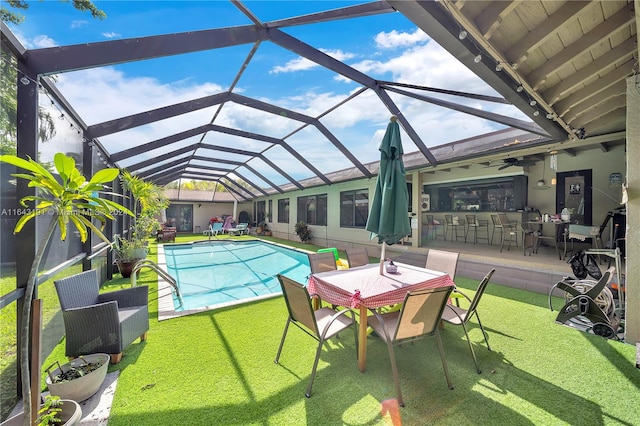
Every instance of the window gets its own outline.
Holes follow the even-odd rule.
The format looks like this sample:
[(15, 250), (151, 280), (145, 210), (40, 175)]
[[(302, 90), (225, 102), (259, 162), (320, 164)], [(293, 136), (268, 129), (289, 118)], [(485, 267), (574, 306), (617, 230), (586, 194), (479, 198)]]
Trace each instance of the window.
[(431, 211), (515, 211), (527, 205), (527, 176), (516, 176), (508, 178), (492, 179), (436, 185), (425, 185), (422, 192), (430, 196)]
[(287, 199), (280, 199), (279, 198), (277, 207), (278, 209), (278, 215), (277, 219), (278, 223), (289, 223), (290, 219), (289, 212), (290, 198), (285, 198)]
[(303, 221), (310, 225), (321, 225), (326, 226), (327, 222), (327, 197), (326, 193), (321, 195), (316, 195), (312, 196), (300, 197), (297, 200), (297, 221)]
[(347, 227), (364, 228), (366, 224), (368, 216), (368, 190), (357, 190), (353, 191), (340, 192), (340, 227)]
[(260, 224), (261, 222), (265, 220), (266, 212), (266, 202), (264, 201), (258, 201), (254, 203), (254, 211), (256, 219), (256, 224)]
[(167, 221), (171, 226), (176, 227), (178, 232), (193, 232), (193, 204), (171, 204), (167, 209), (166, 216), (167, 214)]

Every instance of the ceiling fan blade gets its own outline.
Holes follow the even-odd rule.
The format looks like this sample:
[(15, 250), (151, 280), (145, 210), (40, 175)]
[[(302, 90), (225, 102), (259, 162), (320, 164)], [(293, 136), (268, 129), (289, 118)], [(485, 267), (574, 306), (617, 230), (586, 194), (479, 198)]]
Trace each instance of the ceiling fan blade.
[(506, 164), (504, 165), (503, 165), (499, 167), (498, 166), (498, 170), (502, 170), (507, 168), (511, 166), (513, 164)]

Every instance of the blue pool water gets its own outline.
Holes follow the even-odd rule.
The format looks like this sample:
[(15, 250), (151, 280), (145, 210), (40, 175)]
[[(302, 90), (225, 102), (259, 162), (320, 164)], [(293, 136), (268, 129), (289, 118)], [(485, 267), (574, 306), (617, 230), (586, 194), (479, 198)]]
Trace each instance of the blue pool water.
[(212, 241), (181, 245), (164, 245), (167, 272), (175, 278), (182, 294), (183, 302), (182, 307), (174, 294), (174, 305), (177, 311), (191, 310), (206, 307), (213, 308), (217, 305), (244, 302), (281, 294), (281, 290), (276, 275), (281, 274), (302, 283), (306, 283), (310, 272), (307, 254), (299, 251), (259, 241)]

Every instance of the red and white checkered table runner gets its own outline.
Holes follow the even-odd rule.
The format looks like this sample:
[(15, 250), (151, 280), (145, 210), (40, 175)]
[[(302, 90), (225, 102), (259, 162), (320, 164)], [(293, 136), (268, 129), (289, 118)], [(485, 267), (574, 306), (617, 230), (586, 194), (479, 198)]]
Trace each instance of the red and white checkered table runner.
[(403, 302), (407, 292), (455, 285), (447, 273), (441, 272), (399, 263), (395, 263), (398, 268), (398, 274), (390, 274), (385, 271), (381, 276), (379, 272), (380, 268), (379, 264), (371, 264), (346, 270), (339, 270), (312, 274), (309, 281), (308, 289), (310, 294), (317, 294), (323, 300), (334, 305), (356, 307), (361, 304), (371, 309)]

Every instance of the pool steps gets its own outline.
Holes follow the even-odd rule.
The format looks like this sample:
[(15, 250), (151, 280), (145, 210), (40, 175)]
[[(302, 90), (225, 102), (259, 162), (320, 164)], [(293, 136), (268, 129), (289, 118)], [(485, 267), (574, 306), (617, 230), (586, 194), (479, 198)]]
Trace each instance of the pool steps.
[(132, 271), (131, 277), (131, 281), (132, 287), (135, 287), (136, 285), (137, 272), (141, 270), (142, 268), (147, 267), (153, 270), (172, 286), (174, 291), (175, 292), (181, 307), (183, 303), (182, 296), (175, 279), (166, 272), (159, 267), (156, 263), (149, 259), (144, 259), (137, 262)]

